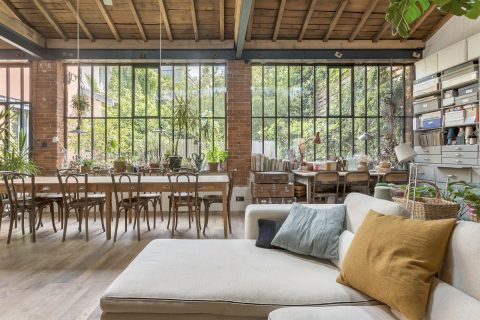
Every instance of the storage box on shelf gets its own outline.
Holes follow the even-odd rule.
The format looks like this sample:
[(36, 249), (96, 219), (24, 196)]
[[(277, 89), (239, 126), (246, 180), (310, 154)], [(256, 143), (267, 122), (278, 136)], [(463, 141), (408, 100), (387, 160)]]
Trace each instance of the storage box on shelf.
[(251, 184), (252, 202), (261, 204), (282, 203), (291, 203), (295, 201), (294, 192), (294, 184), (289, 182), (289, 172), (255, 172), (253, 175), (253, 180)]

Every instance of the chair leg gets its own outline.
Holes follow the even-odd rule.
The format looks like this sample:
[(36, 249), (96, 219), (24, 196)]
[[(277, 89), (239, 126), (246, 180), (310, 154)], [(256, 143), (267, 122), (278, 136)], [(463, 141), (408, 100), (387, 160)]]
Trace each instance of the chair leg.
[(169, 229), (171, 218), (171, 217), (172, 201), (170, 197), (169, 200), (169, 213), (168, 218), (167, 229)]
[(54, 203), (52, 203), (54, 202), (50, 203), (50, 208), (52, 223), (52, 224), (55, 234), (57, 231), (55, 224), (55, 220), (54, 207)]
[(153, 226), (154, 230), (156, 227), (156, 209), (157, 201), (158, 201), (157, 199), (153, 199), (152, 204), (153, 202), (153, 224), (154, 222)]
[(25, 235), (25, 220), (24, 222), (25, 216), (25, 212), (26, 211), (22, 210), (22, 218), (21, 225), (22, 231), (22, 235)]
[(149, 221), (149, 217), (147, 208), (145, 208), (145, 213), (147, 224), (148, 231), (149, 231), (151, 230)]
[(120, 216), (121, 210), (120, 208), (117, 208), (116, 220), (115, 225), (114, 238), (114, 242), (116, 242), (118, 228)]
[(162, 197), (160, 194), (159, 201), (158, 199), (160, 212), (161, 221), (163, 222), (164, 218), (163, 214), (162, 201)]
[(137, 222), (137, 237), (139, 242), (140, 240), (140, 209), (136, 210), (135, 209), (135, 214)]
[(89, 214), (89, 210), (87, 209), (86, 209), (84, 214), (83, 212), (85, 223), (86, 240), (88, 243), (89, 239), (88, 226)]
[(36, 243), (36, 230), (35, 225), (36, 227), (36, 215), (35, 208), (32, 208), (32, 210), (29, 210), (29, 220), (32, 231), (32, 242)]
[[(172, 222), (171, 238), (173, 239), (174, 238), (174, 234), (176, 227), (175, 229), (176, 217), (176, 205), (173, 209)], [(170, 212), (169, 215), (170, 216)], [(170, 221), (170, 217), (169, 218)]]
[(38, 213), (39, 211), (39, 220), (36, 227), (37, 230), (41, 227), (39, 226), (43, 226), (43, 221), (42, 223), (43, 219), (42, 221), (43, 217), (43, 209), (45, 208), (39, 208)]
[(66, 237), (67, 227), (68, 223), (68, 219), (70, 210), (66, 207), (65, 206), (64, 215), (63, 234), (63, 238), (62, 241), (65, 241)]
[(191, 229), (191, 222), (193, 218), (191, 207), (189, 204), (188, 209), (188, 213), (189, 225), (189, 229)]
[(125, 226), (124, 230), (125, 228), (124, 232), (127, 232), (127, 218), (130, 210), (125, 209)]
[(104, 217), (104, 202), (102, 202), (99, 206), (99, 211), (101, 223), (103, 231), (105, 232)]
[(209, 213), (210, 203), (208, 201), (204, 201), (205, 213), (204, 222), (203, 235), (206, 236), (205, 232), (208, 225)]
[(93, 210), (94, 208), (94, 222), (96, 222), (96, 207), (94, 206)]
[(231, 214), (230, 205), (229, 203), (227, 206), (227, 214), (229, 229), (229, 233), (232, 234), (231, 218)]
[(61, 229), (63, 229), (64, 225), (64, 221), (63, 217), (64, 213), (64, 208), (63, 203), (58, 202), (60, 203), (56, 204), (58, 205), (58, 218), (60, 222), (61, 226), (60, 225)]
[(195, 203), (194, 208), (195, 223), (197, 235), (197, 239), (201, 238), (200, 237), (200, 228), (201, 230), (199, 223), (199, 210), (197, 210), (197, 206)]
[(14, 223), (16, 221), (17, 217), (16, 210), (13, 209), (11, 205), (10, 210), (10, 217), (9, 228), (7, 240), (7, 244), (11, 243), (10, 242), (13, 229)]

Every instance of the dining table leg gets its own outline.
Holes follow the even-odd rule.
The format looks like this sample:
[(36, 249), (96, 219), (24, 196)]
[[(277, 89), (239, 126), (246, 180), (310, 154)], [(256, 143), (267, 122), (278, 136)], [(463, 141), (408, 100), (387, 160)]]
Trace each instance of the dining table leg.
[(227, 186), (226, 184), (222, 190), (223, 208), (223, 215), (224, 233), (224, 238), (228, 238), (228, 213), (227, 206), (228, 198), (227, 200), (228, 194), (227, 190)]
[(105, 223), (106, 239), (109, 240), (111, 239), (111, 231), (112, 211), (112, 193), (108, 190), (105, 194), (106, 207), (105, 218), (106, 219)]

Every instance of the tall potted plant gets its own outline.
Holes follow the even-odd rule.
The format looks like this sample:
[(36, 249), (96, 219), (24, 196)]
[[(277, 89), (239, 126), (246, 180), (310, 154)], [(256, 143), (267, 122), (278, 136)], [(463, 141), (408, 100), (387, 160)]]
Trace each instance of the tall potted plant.
[(178, 150), (180, 139), (188, 139), (188, 133), (196, 132), (199, 124), (196, 109), (192, 104), (192, 99), (185, 99), (184, 97), (180, 97), (176, 96), (175, 99), (176, 102), (174, 108), (172, 122), (175, 134), (174, 133), (173, 154), (169, 158), (169, 164), (172, 169), (176, 169), (181, 167), (182, 158), (183, 157), (179, 156)]

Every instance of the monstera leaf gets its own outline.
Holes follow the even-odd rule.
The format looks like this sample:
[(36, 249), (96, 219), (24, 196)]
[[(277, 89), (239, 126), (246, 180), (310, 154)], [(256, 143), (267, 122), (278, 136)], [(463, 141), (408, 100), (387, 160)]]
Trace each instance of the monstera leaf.
[(397, 33), (403, 38), (409, 38), (411, 30), (411, 25), (426, 12), (432, 4), (438, 6), (438, 10), (458, 16), (465, 16), (471, 19), (477, 19), (480, 15), (480, 0), (390, 0), (387, 8), (386, 19), (388, 21), (392, 24), (393, 31)]

